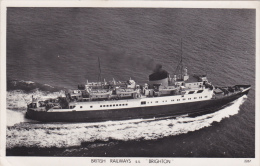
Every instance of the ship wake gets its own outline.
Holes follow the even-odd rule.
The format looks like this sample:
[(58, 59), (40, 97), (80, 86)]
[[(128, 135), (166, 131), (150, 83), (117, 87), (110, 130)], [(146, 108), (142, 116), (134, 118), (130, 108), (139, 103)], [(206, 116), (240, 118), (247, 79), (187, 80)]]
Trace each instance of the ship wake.
[(240, 105), (242, 105), (247, 97), (243, 96), (236, 100), (230, 105), (216, 112), (195, 117), (187, 117), (183, 116), (177, 118), (167, 117), (156, 119), (140, 119), (117, 121), (113, 121), (90, 123), (42, 123), (26, 119), (24, 115), (26, 111), (26, 103), (30, 98), (32, 94), (35, 97), (39, 97), (43, 96), (48, 97), (55, 97), (60, 96), (63, 92), (54, 92), (48, 93), (40, 91), (37, 91), (29, 93), (25, 93), (21, 91), (9, 91), (7, 94), (7, 120), (6, 143), (6, 148), (9, 149), (16, 147), (35, 147), (44, 148), (55, 147), (62, 148), (76, 146), (80, 146), (84, 143), (93, 143), (97, 141), (106, 142), (108, 143), (112, 140), (122, 141), (145, 140), (156, 140), (165, 137), (188, 133), (210, 126), (215, 122), (220, 122), (222, 119), (227, 118), (233, 115), (238, 114)]

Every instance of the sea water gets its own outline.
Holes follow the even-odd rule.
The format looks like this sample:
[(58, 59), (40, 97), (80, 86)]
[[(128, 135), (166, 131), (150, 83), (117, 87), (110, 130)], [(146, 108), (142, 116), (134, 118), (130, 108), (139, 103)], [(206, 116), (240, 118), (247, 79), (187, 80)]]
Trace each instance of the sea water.
[[(171, 9), (155, 8), (151, 9), (137, 8), (7, 8), (7, 76), (8, 84), (6, 101), (7, 105), (7, 126), (6, 141), (7, 155), (87, 156), (170, 157), (254, 157), (255, 135), (255, 10), (243, 9)], [(236, 100), (229, 106), (214, 113), (193, 118), (189, 117), (154, 119), (138, 119), (122, 121), (111, 121), (96, 123), (42, 123), (24, 118), (27, 104), (30, 100), (32, 95), (36, 97), (54, 97), (63, 95), (63, 88), (76, 88), (78, 84), (83, 84), (87, 81), (97, 81), (100, 71), (102, 79), (111, 80), (126, 80), (130, 78), (141, 84), (147, 82), (148, 78), (156, 64), (162, 64), (163, 68), (173, 75), (182, 55), (183, 63), (188, 69), (190, 76), (194, 74), (206, 74), (210, 82), (217, 86), (229, 86), (237, 84), (248, 84), (252, 86), (248, 96), (244, 96)], [(45, 86), (52, 87), (56, 86), (61, 87), (54, 90)], [(100, 68), (99, 70), (98, 56), (100, 60)]]

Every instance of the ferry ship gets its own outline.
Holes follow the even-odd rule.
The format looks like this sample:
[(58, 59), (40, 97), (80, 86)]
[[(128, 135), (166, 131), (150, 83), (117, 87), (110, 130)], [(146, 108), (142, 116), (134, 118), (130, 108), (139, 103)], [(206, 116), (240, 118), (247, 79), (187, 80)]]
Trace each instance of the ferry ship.
[(247, 95), (251, 87), (250, 85), (237, 85), (230, 87), (216, 87), (210, 83), (205, 75), (197, 75), (189, 76), (187, 68), (184, 68), (181, 61), (177, 68), (179, 72), (171, 78), (168, 72), (162, 69), (162, 65), (157, 65), (155, 70), (149, 77), (149, 82), (143, 85), (138, 85), (134, 80), (130, 79), (126, 81), (108, 81), (88, 82), (83, 85), (78, 85), (78, 89), (65, 92), (65, 97), (54, 98), (40, 101), (32, 97), (32, 102), (27, 105), (27, 111), (26, 116), (31, 119), (46, 122), (93, 122), (115, 120), (120, 120), (144, 118), (179, 117), (180, 116), (191, 116), (209, 113), (217, 111), (243, 95)]

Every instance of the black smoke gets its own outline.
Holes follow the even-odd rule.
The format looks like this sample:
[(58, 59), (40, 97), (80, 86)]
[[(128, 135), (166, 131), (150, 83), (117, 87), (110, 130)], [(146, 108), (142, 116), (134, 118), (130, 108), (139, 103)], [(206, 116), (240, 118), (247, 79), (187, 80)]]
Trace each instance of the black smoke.
[(149, 76), (149, 80), (152, 81), (164, 79), (168, 77), (169, 75), (169, 73), (163, 69), (162, 70), (162, 66), (161, 64), (157, 64), (154, 69), (153, 71), (154, 73), (150, 75)]

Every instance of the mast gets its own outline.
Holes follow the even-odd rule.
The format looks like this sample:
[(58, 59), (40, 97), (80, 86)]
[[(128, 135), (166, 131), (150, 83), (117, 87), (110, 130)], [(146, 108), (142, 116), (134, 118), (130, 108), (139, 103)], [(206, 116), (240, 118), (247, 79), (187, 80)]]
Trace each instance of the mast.
[(98, 82), (102, 81), (101, 80), (101, 71), (100, 60), (98, 56), (98, 60), (99, 70)]
[(183, 66), (182, 59), (183, 55), (182, 46), (182, 37), (181, 40), (181, 69), (180, 67), (181, 73), (181, 78), (183, 75)]
[(183, 76), (183, 61), (182, 63), (183, 58), (182, 43), (182, 37), (181, 40), (181, 59), (178, 64), (178, 66), (177, 66), (174, 74), (177, 75), (178, 78), (178, 73), (180, 73), (181, 74), (179, 79), (184, 79), (182, 78)]

